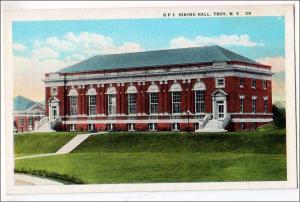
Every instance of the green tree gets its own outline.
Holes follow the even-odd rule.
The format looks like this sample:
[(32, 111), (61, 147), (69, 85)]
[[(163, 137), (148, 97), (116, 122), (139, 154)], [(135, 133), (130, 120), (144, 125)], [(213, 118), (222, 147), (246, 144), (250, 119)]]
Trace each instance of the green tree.
[(284, 108), (280, 108), (277, 106), (276, 105), (272, 105), (272, 109), (273, 115), (274, 125), (280, 128), (285, 128), (286, 126), (286, 121), (285, 110)]

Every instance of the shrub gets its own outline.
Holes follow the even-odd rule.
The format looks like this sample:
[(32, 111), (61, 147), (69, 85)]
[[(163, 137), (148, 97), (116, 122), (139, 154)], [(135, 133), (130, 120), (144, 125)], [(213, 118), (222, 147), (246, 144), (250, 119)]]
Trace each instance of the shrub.
[(274, 125), (280, 128), (284, 128), (286, 127), (286, 123), (285, 110), (284, 108), (279, 108), (278, 106), (274, 105), (272, 105), (272, 109), (273, 115)]
[(22, 169), (24, 168), (19, 169), (15, 168), (14, 171), (16, 173), (21, 173), (28, 174), (36, 176), (52, 178), (57, 180), (69, 182), (75, 184), (85, 184), (85, 182), (78, 178), (74, 176), (70, 176), (66, 174), (59, 174), (54, 172), (50, 172), (46, 170), (32, 170)]

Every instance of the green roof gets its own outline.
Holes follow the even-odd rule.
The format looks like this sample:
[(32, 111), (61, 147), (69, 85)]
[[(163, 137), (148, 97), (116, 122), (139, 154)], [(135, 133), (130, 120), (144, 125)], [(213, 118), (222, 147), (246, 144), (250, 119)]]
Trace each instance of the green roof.
[(13, 101), (14, 107), (14, 111), (24, 111), (28, 109), (33, 106), (33, 105), (37, 103), (36, 102), (24, 97), (20, 95), (18, 96), (16, 96)]
[(215, 62), (222, 62), (235, 61), (248, 63), (255, 64), (259, 64), (255, 61), (250, 59), (218, 46), (206, 46), (202, 47), (186, 48), (176, 49), (160, 50), (130, 53), (103, 55), (94, 56), (88, 59), (65, 68), (57, 72), (65, 73), (80, 72), (93, 71), (106, 70), (128, 68), (135, 68), (164, 66), (186, 64), (208, 63)]

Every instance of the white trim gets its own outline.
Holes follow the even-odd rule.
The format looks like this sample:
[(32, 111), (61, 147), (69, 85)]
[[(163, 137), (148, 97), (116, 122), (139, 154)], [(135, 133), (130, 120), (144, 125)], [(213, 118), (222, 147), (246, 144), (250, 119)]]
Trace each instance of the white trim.
[(274, 115), (271, 113), (229, 113), (232, 115)]
[(200, 81), (199, 81), (196, 83), (195, 84), (192, 90), (195, 91), (202, 91), (206, 90), (206, 86), (204, 82)]
[(106, 94), (117, 94), (117, 92), (115, 88), (116, 87), (110, 86), (108, 89), (107, 87)]
[(257, 98), (257, 96), (252, 96), (252, 100), (256, 100)]
[(159, 93), (160, 91), (158, 85), (154, 84), (151, 84), (148, 88), (147, 92), (150, 93)]
[(245, 99), (245, 95), (239, 95), (240, 100), (241, 99)]
[(78, 92), (77, 89), (73, 88), (69, 91), (69, 92), (67, 96), (78, 96)]
[(268, 100), (269, 97), (267, 96), (263, 96), (264, 101), (265, 100)]
[(131, 94), (136, 94), (138, 92), (135, 86), (131, 84), (128, 88), (127, 87), (126, 93)]
[(174, 82), (171, 87), (170, 86), (169, 92), (181, 92), (182, 90), (182, 89), (180, 84), (175, 81), (177, 80), (174, 80)]
[(230, 120), (232, 121), (230, 122), (240, 122), (238, 123), (243, 122), (271, 122), (274, 120), (271, 118), (266, 119), (260, 118), (234, 118)]
[(97, 92), (95, 88), (91, 87), (90, 87), (87, 93), (85, 94), (89, 96), (92, 95), (97, 95)]

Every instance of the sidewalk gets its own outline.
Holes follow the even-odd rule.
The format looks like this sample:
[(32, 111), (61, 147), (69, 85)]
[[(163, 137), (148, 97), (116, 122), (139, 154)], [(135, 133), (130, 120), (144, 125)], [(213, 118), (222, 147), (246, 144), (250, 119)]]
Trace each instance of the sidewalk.
[(16, 174), (16, 173), (14, 174), (15, 180), (15, 185), (63, 185), (63, 183), (58, 182), (48, 179), (37, 177), (35, 177), (30, 175), (20, 174)]

